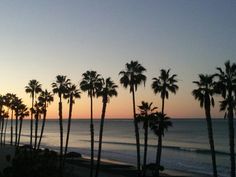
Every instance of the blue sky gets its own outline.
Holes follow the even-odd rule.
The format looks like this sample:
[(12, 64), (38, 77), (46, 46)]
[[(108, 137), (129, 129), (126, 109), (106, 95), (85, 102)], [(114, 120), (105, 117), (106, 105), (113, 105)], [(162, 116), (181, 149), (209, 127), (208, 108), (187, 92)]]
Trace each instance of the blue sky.
[[(42, 83), (44, 88), (49, 88), (57, 74), (65, 74), (77, 84), (81, 79), (81, 74), (88, 69), (94, 69), (106, 77), (110, 76), (118, 83), (119, 78), (118, 74), (120, 70), (124, 68), (125, 63), (136, 59), (146, 67), (148, 80), (146, 88), (141, 87), (137, 95), (137, 103), (142, 100), (153, 101), (156, 105), (160, 106), (159, 96), (155, 96), (150, 88), (151, 79), (158, 76), (161, 68), (171, 68), (173, 72), (178, 74), (180, 89), (176, 96), (171, 96), (167, 109), (172, 117), (200, 117), (205, 115), (191, 95), (191, 91), (194, 87), (192, 81), (197, 79), (197, 73), (214, 73), (217, 66), (222, 66), (226, 60), (236, 61), (236, 2), (227, 0), (223, 1), (219, 0), (213, 1), (197, 0), (193, 1), (185, 0), (150, 0), (146, 1), (136, 0), (101, 0), (97, 1), (77, 0), (64, 1), (60, 0), (50, 1), (43, 0), (37, 1), (29, 0), (23, 1), (15, 0), (0, 2), (0, 54), (1, 70), (0, 78), (1, 82), (0, 93), (13, 92), (24, 98), (28, 103), (30, 99), (24, 92), (24, 87), (30, 79), (37, 79)], [(130, 116), (118, 114), (119, 110), (124, 110), (131, 113), (131, 109), (122, 106), (122, 102), (126, 100), (130, 103), (128, 90), (119, 87), (120, 96), (114, 100), (108, 111), (108, 115), (115, 117)], [(84, 94), (78, 106), (87, 107), (87, 98)], [(218, 118), (222, 113), (218, 114), (218, 107), (213, 112)], [(76, 117), (87, 117), (86, 108), (84, 113)], [(100, 113), (100, 106), (97, 111), (98, 118)]]

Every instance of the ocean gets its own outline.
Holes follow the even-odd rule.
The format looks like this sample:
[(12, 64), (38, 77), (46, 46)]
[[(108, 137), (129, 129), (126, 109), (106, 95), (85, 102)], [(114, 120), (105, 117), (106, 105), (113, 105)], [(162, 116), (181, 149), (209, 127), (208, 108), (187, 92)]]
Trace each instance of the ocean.
[[(207, 127), (205, 119), (172, 119), (173, 125), (165, 134), (163, 141), (162, 159), (161, 163), (166, 168), (177, 170), (181, 170), (206, 174), (212, 174), (211, 156), (208, 141)], [(119, 161), (135, 165), (136, 163), (136, 151), (134, 131), (133, 121), (128, 119), (124, 120), (120, 119), (113, 120), (106, 118), (104, 128), (103, 145), (102, 158), (112, 160)], [(213, 127), (215, 144), (217, 167), (219, 176), (225, 177), (230, 176), (230, 167), (229, 146), (227, 120), (220, 119), (222, 120), (213, 120)], [(74, 151), (79, 152), (86, 156), (90, 156), (90, 141), (89, 120), (79, 120), (73, 119), (72, 121), (70, 138), (69, 143), (69, 151)], [(59, 127), (58, 120), (49, 120), (46, 122), (45, 133), (42, 142), (42, 147), (49, 147), (58, 150), (59, 148)], [(155, 161), (157, 142), (157, 137), (149, 130), (148, 162), (150, 163)], [(29, 138), (30, 122), (26, 119), (23, 123), (23, 128), (21, 140), (23, 144), (29, 143)], [(95, 128), (95, 150), (97, 150), (98, 144), (98, 137), (100, 121), (98, 120), (94, 120)], [(142, 124), (139, 124), (141, 144), (143, 144), (143, 133)], [(64, 133), (67, 129), (67, 121), (64, 121)], [(8, 129), (6, 141), (9, 141), (10, 129)], [(143, 146), (141, 146), (141, 157), (143, 153)]]

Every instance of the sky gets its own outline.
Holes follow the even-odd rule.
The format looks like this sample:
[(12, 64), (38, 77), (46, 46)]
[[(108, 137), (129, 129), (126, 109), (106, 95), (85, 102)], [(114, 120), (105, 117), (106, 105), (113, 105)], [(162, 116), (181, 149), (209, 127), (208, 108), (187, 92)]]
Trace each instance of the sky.
[[(204, 111), (199, 107), (199, 103), (195, 101), (191, 93), (194, 88), (192, 81), (198, 80), (198, 73), (212, 74), (216, 72), (216, 67), (222, 67), (226, 59), (236, 63), (236, 0), (216, 0), (212, 1), (198, 0), (118, 0), (101, 0), (97, 1), (91, 0), (56, 0), (52, 1), (44, 0), (37, 1), (31, 0), (20, 1), (16, 0), (2, 0), (0, 4), (0, 94), (13, 93), (20, 97), (30, 106), (30, 96), (25, 93), (25, 87), (31, 79), (37, 79), (42, 85), (43, 89), (51, 90), (51, 83), (55, 81), (56, 75), (65, 75), (78, 85), (82, 78), (81, 74), (88, 70), (95, 70), (104, 77), (111, 77), (118, 86), (118, 97), (110, 99), (107, 109), (107, 118), (132, 118), (132, 98), (130, 92), (119, 84), (119, 72), (125, 68), (125, 63), (135, 60), (139, 61), (147, 70), (146, 74), (147, 78), (146, 86), (140, 86), (136, 94), (136, 102), (139, 106), (142, 100), (151, 102), (161, 110), (160, 95), (155, 95), (151, 88), (152, 78), (160, 75), (160, 69), (171, 69), (171, 74), (177, 74), (179, 89), (176, 95), (171, 94), (166, 103), (165, 112), (172, 118), (193, 118), (204, 117)], [(89, 118), (89, 99), (86, 93), (81, 93), (81, 99), (77, 100), (74, 106), (73, 117), (78, 118)], [(58, 100), (56, 94), (55, 101), (49, 106), (48, 114), (49, 118), (57, 118)], [(102, 106), (102, 99), (95, 99), (94, 112), (96, 118), (100, 118)], [(219, 112), (218, 104), (212, 111), (213, 117), (221, 117), (225, 113)], [(63, 109), (64, 118), (68, 115), (68, 105), (64, 100)], [(216, 97), (217, 102), (222, 98)]]

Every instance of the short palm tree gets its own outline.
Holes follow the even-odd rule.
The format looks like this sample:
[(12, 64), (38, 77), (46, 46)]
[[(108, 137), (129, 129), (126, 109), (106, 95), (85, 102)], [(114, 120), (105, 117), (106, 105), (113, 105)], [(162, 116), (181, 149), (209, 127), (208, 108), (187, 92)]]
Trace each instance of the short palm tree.
[(110, 77), (106, 79), (102, 79), (102, 85), (103, 85), (101, 89), (98, 93), (99, 94), (97, 95), (102, 97), (103, 106), (102, 108), (101, 121), (100, 126), (99, 141), (98, 154), (97, 161), (97, 165), (96, 170), (95, 177), (98, 177), (99, 174), (100, 164), (101, 155), (102, 147), (103, 129), (104, 125), (105, 116), (107, 104), (112, 96), (117, 96), (117, 90), (116, 90), (118, 86), (112, 81)]
[(208, 135), (211, 152), (212, 159), (213, 171), (214, 177), (217, 177), (217, 172), (216, 161), (214, 143), (213, 132), (212, 128), (211, 111), (211, 106), (215, 107), (214, 106), (214, 100), (213, 96), (215, 93), (215, 85), (213, 81), (213, 75), (207, 75), (199, 74), (199, 81), (195, 81), (192, 83), (196, 84), (197, 88), (192, 91), (192, 93), (196, 100), (197, 100), (201, 103), (200, 104), (201, 109), (203, 106), (205, 110), (206, 122), (207, 120)]
[(52, 82), (53, 93), (58, 94), (59, 100), (58, 106), (59, 116), (60, 135), (60, 164), (61, 176), (63, 172), (63, 123), (62, 106), (62, 100), (63, 96), (67, 91), (67, 86), (69, 85), (70, 81), (71, 80), (66, 78), (68, 77), (62, 75), (58, 75), (57, 77), (56, 75), (56, 80), (53, 84)]
[[(176, 74), (170, 75), (170, 69), (167, 70), (161, 69), (161, 73), (159, 77), (157, 78), (153, 78), (152, 88), (155, 94), (160, 93), (160, 94), (162, 101), (162, 110), (161, 112), (164, 116), (164, 111), (165, 99), (168, 99), (169, 97), (169, 91), (172, 93), (176, 94), (176, 90), (177, 91), (179, 87), (176, 85), (177, 81), (176, 79), (177, 75)], [(161, 160), (162, 142), (162, 136), (163, 135), (159, 134), (158, 143), (157, 154), (156, 163), (159, 168)], [(159, 170), (157, 170), (157, 176), (159, 177)], [(161, 121), (165, 119), (160, 119), (160, 121)], [(162, 124), (161, 122), (160, 124)]]
[(138, 116), (136, 118), (138, 122), (143, 122), (144, 136), (144, 148), (143, 165), (143, 177), (147, 176), (146, 175), (146, 169), (147, 155), (148, 139), (148, 133), (149, 123), (151, 119), (152, 121), (152, 116), (154, 112), (157, 108), (158, 107), (152, 107), (153, 102), (149, 103), (144, 101), (142, 101), (140, 106), (138, 106), (140, 113), (136, 115)]
[(43, 112), (43, 105), (36, 101), (34, 106), (34, 110), (33, 114), (34, 112), (35, 124), (35, 138), (34, 145), (34, 149), (37, 149), (38, 135), (38, 124), (40, 117), (41, 119), (41, 115)]
[(90, 110), (90, 124), (91, 142), (91, 156), (90, 173), (90, 177), (94, 176), (93, 175), (94, 159), (94, 132), (93, 115), (93, 97), (95, 97), (97, 93), (101, 86), (101, 81), (100, 74), (96, 74), (98, 73), (95, 71), (86, 71), (86, 72), (82, 74), (82, 80), (80, 83), (80, 87), (82, 91), (87, 92), (89, 97), (90, 97), (90, 105), (91, 103)]
[(50, 92), (46, 90), (44, 91), (42, 91), (39, 96), (38, 99), (40, 105), (42, 106), (43, 116), (41, 131), (40, 135), (37, 149), (39, 149), (41, 144), (41, 142), (43, 135), (46, 121), (47, 113), (47, 108), (50, 103), (53, 102), (54, 98), (53, 99), (53, 94)]
[(13, 100), (13, 107), (15, 114), (15, 146), (17, 146), (18, 142), (18, 124), (19, 112), (21, 108), (21, 106), (23, 103), (22, 104), (22, 99), (21, 99), (17, 97)]
[(25, 88), (25, 92), (30, 94), (31, 100), (32, 98), (31, 107), (31, 114), (30, 121), (31, 119), (30, 124), (30, 145), (32, 148), (33, 128), (33, 112), (34, 102), (36, 99), (36, 94), (38, 94), (41, 90), (41, 85), (37, 80), (33, 79), (34, 80), (30, 80), (28, 84)]
[(17, 146), (21, 145), (20, 144), (20, 141), (22, 129), (23, 119), (28, 116), (29, 116), (29, 112), (28, 109), (25, 104), (21, 104), (20, 106), (19, 104), (19, 109), (18, 113), (20, 122), (19, 129)]
[(235, 177), (235, 161), (234, 132), (234, 109), (236, 108), (235, 99), (235, 95), (232, 95), (235, 93), (236, 87), (236, 65), (235, 63), (231, 64), (230, 61), (226, 61), (228, 62), (225, 62), (225, 69), (223, 69), (219, 67), (217, 68), (218, 72), (216, 75), (219, 79), (216, 85), (216, 90), (217, 88), (218, 93), (220, 93), (224, 100), (221, 102), (220, 106), (220, 110), (222, 111), (226, 111), (226, 116), (228, 120), (229, 132), (229, 142), (230, 150), (231, 170), (231, 177)]
[[(69, 84), (67, 89), (68, 89), (67, 93), (64, 96), (65, 99), (68, 99), (69, 105), (69, 110), (68, 123), (67, 132), (65, 148), (64, 153), (66, 156), (68, 147), (70, 131), (72, 115), (73, 107), (73, 103), (74, 105), (75, 99), (81, 98), (80, 97), (80, 92), (76, 85), (72, 84)], [(65, 164), (65, 160), (64, 158), (64, 162)]]
[(139, 131), (138, 124), (136, 120), (135, 97), (135, 92), (136, 92), (139, 85), (146, 82), (146, 77), (143, 73), (147, 70), (137, 61), (131, 61), (130, 63), (126, 63), (125, 68), (125, 69), (120, 72), (119, 75), (121, 75), (120, 82), (125, 88), (129, 87), (130, 93), (132, 93), (133, 107), (133, 118), (135, 133), (136, 140), (137, 158), (137, 164), (138, 176), (140, 176), (140, 148)]

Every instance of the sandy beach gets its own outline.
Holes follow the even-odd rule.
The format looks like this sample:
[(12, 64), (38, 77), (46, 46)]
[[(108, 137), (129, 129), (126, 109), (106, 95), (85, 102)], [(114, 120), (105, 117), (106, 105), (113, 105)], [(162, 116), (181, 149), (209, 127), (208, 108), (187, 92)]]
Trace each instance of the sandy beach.
[[(107, 160), (103, 159), (101, 165), (101, 170), (99, 176), (102, 177), (131, 177), (135, 176), (136, 172), (135, 169), (136, 168), (131, 165), (117, 161)], [(67, 177), (85, 177), (89, 176), (89, 168), (90, 162), (88, 158), (71, 158), (73, 159), (68, 159), (68, 161), (65, 167), (67, 175)], [(1, 147), (0, 148), (0, 169), (1, 171), (8, 166), (11, 164), (7, 161), (6, 156), (9, 155), (13, 158), (15, 151), (15, 146), (6, 145)], [(206, 175), (195, 173), (190, 172), (182, 171), (168, 169), (163, 172), (162, 176), (181, 177), (208, 177), (210, 176)]]

